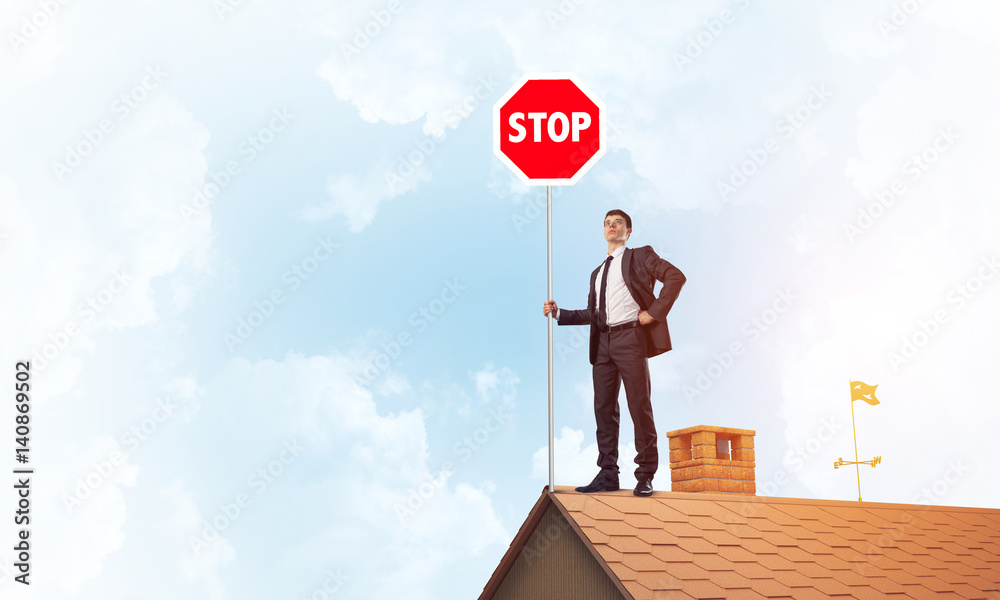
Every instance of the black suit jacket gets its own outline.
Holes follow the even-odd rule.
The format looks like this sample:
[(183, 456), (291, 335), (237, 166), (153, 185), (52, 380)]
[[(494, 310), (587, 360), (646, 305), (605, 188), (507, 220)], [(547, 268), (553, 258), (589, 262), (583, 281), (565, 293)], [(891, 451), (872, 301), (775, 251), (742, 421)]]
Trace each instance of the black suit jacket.
[[(647, 356), (652, 357), (670, 350), (671, 344), (666, 318), (686, 279), (679, 269), (657, 255), (650, 245), (634, 249), (625, 248), (622, 258), (622, 272), (625, 284), (641, 310), (645, 310), (656, 320), (652, 323), (642, 327), (647, 340)], [(582, 310), (559, 309), (558, 325), (579, 325), (590, 324), (590, 363), (595, 364), (598, 349), (597, 298), (594, 290), (597, 275), (601, 267), (597, 266), (591, 276), (587, 308)], [(657, 280), (663, 283), (658, 296), (654, 295), (654, 285)]]

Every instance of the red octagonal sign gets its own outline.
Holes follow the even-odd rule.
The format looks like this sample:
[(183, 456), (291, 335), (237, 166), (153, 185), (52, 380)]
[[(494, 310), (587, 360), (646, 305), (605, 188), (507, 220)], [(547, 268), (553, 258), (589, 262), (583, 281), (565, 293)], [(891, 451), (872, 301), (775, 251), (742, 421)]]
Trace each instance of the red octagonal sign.
[(494, 153), (528, 185), (572, 185), (606, 152), (602, 121), (604, 105), (582, 85), (566, 74), (537, 74), (524, 76), (494, 107)]

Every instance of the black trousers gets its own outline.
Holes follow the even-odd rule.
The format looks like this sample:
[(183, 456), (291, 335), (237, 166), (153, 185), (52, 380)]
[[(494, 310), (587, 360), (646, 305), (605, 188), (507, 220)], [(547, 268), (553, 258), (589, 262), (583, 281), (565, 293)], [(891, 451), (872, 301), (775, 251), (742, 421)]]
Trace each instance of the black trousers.
[(650, 397), (650, 381), (645, 336), (640, 326), (617, 331), (600, 333), (596, 362), (593, 366), (593, 377), (598, 450), (598, 465), (604, 475), (618, 477), (618, 447), (620, 416), (618, 398), (622, 382), (624, 383), (628, 407), (635, 428), (634, 439), (637, 452), (635, 475), (637, 479), (644, 476), (653, 477), (658, 467), (657, 439)]

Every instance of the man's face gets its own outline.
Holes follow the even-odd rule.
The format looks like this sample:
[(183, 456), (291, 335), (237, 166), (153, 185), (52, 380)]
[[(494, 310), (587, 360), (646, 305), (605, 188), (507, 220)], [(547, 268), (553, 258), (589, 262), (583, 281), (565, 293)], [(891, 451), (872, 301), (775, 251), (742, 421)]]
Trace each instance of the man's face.
[(626, 229), (626, 223), (624, 217), (617, 215), (610, 215), (606, 217), (604, 224), (604, 232), (606, 241), (611, 242), (616, 241), (625, 242), (632, 229)]

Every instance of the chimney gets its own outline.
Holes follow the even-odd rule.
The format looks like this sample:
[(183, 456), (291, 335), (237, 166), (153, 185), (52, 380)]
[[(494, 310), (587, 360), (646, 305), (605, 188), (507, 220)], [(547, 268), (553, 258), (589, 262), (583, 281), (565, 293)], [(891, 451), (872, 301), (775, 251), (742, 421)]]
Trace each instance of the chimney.
[(754, 441), (755, 431), (742, 429), (700, 425), (668, 432), (670, 455), (672, 491), (687, 492), (702, 492), (755, 495), (755, 474)]

